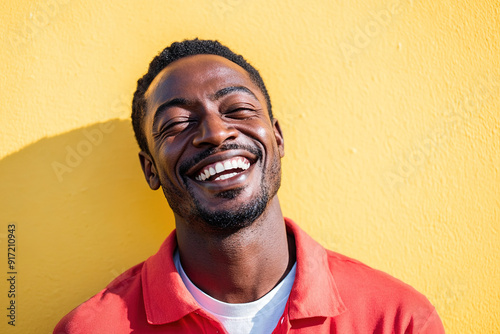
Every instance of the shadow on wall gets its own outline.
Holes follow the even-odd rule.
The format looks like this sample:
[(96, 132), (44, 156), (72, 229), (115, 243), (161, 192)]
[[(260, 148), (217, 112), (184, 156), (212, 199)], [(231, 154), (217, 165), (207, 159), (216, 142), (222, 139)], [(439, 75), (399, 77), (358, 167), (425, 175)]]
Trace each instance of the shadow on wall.
[(134, 138), (130, 122), (125, 120), (112, 120), (50, 138), (43, 139), (0, 161), (0, 198), (2, 205), (2, 230), (0, 236), (3, 245), (7, 235), (7, 225), (16, 224), (16, 270), (18, 275), (16, 301), (18, 315), (16, 329), (23, 333), (50, 332), (62, 316), (100, 290), (120, 273), (155, 253), (164, 239), (174, 227), (174, 218), (161, 191), (152, 192), (144, 179), (137, 156), (138, 148)]

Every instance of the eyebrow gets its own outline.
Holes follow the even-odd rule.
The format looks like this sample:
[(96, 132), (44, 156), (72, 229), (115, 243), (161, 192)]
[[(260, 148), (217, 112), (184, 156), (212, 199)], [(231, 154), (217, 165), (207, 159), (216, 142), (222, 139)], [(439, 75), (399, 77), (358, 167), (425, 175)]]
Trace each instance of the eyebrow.
[(155, 129), (156, 127), (157, 122), (158, 124), (160, 118), (165, 110), (171, 107), (177, 106), (181, 106), (193, 104), (193, 103), (194, 102), (184, 98), (173, 98), (163, 103), (156, 109), (153, 120), (152, 128)]
[(212, 99), (217, 100), (223, 97), (224, 96), (234, 92), (242, 92), (251, 95), (254, 99), (259, 100), (256, 96), (251, 90), (246, 87), (242, 86), (230, 86), (221, 89), (214, 94), (213, 93)]
[[(192, 105), (196, 102), (183, 98), (173, 98), (161, 104), (156, 110), (153, 119), (152, 129), (156, 129), (156, 125), (159, 121), (164, 111), (171, 107), (178, 106)], [(219, 90), (210, 97), (213, 100), (218, 100), (223, 97), (232, 93), (237, 92), (242, 92), (247, 94), (258, 100), (255, 94), (249, 89), (243, 86), (229, 86)]]

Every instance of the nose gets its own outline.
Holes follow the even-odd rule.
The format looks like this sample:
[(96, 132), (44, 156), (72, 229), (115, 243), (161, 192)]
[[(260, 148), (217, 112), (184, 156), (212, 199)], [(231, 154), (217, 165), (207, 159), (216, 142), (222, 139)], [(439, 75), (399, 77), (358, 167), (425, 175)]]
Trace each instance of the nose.
[(227, 140), (236, 138), (238, 135), (238, 131), (234, 127), (227, 123), (220, 114), (216, 113), (210, 115), (206, 115), (200, 124), (197, 133), (193, 139), (193, 145), (198, 146), (209, 145), (218, 146)]

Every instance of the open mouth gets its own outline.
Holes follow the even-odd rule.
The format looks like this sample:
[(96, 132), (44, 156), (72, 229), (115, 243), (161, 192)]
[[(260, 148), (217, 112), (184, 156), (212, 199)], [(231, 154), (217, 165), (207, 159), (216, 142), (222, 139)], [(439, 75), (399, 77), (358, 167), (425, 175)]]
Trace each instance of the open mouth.
[(251, 166), (251, 162), (246, 158), (241, 156), (237, 156), (231, 158), (207, 165), (200, 169), (195, 175), (194, 179), (201, 182), (216, 181), (225, 180), (244, 172)]

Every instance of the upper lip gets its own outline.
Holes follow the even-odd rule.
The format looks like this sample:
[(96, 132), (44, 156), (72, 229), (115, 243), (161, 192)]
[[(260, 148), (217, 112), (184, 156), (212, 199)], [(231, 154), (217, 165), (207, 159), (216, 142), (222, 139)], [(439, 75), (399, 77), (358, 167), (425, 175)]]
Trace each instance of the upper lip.
[(243, 149), (232, 149), (229, 150), (213, 154), (190, 167), (185, 174), (186, 176), (190, 177), (194, 177), (206, 166), (214, 163), (219, 162), (239, 156), (244, 157), (249, 160), (252, 165), (258, 159), (255, 155), (248, 151)]

